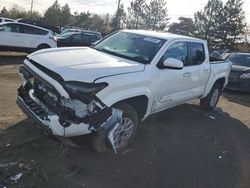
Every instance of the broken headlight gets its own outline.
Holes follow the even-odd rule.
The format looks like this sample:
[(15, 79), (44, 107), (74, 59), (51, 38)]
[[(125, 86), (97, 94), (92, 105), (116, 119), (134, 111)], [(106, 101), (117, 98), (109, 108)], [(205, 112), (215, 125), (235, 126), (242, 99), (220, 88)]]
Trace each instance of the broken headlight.
[(102, 83), (87, 83), (75, 81), (68, 81), (64, 83), (64, 87), (68, 93), (69, 93), (70, 97), (82, 100), (84, 102), (90, 102), (90, 99), (97, 93), (108, 86), (108, 84), (104, 82)]

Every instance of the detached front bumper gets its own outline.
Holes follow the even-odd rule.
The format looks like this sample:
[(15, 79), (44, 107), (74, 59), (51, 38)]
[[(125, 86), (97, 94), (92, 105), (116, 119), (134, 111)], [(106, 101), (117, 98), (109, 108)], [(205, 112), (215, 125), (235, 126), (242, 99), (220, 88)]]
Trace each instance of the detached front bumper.
[[(36, 102), (35, 101), (30, 92), (28, 91), (23, 90), (22, 88), (23, 87), (19, 88), (19, 96), (17, 97), (17, 101), (16, 101), (18, 105), (26, 115), (36, 123), (45, 133), (49, 135), (53, 135), (65, 137), (69, 137), (83, 135), (91, 133), (91, 131), (88, 124), (81, 123), (79, 124), (75, 124), (73, 123), (66, 127), (60, 123), (59, 118), (59, 116), (55, 114), (51, 115), (50, 115), (46, 112), (45, 111), (41, 105)], [(20, 95), (21, 92), (21, 97)]]
[(31, 119), (38, 125), (40, 129), (41, 129), (48, 135), (53, 135), (52, 130), (51, 131), (50, 127), (43, 123), (43, 121), (28, 107), (25, 103), (22, 98), (18, 96), (17, 99), (16, 103), (18, 104), (19, 108), (21, 108), (22, 111)]

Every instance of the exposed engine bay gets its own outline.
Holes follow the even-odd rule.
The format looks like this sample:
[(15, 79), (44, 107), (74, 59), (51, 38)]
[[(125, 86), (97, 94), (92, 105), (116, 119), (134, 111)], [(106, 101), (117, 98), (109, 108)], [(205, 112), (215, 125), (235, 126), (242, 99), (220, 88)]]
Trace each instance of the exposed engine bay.
[(68, 137), (74, 136), (75, 130), (79, 129), (79, 135), (87, 134), (101, 130), (99, 129), (104, 129), (106, 133), (106, 138), (116, 153), (116, 149), (114, 143), (114, 138), (113, 134), (115, 130), (121, 122), (122, 118), (122, 111), (115, 108), (106, 106), (97, 98), (92, 93), (88, 93), (83, 97), (84, 93), (76, 94), (76, 91), (69, 91), (75, 89), (71, 86), (64, 89), (70, 94), (70, 98), (62, 97), (52, 85), (36, 74), (27, 67), (25, 66), (20, 66), (19, 74), (23, 81), (22, 85), (18, 90), (18, 96), (17, 103), (27, 115), (37, 122), (47, 134), (52, 134), (57, 136)]

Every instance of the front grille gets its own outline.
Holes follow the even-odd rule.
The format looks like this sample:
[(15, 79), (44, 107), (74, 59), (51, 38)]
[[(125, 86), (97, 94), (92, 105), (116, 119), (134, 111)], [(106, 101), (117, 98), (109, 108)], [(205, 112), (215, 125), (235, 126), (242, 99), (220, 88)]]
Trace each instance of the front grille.
[(49, 83), (38, 75), (32, 70), (28, 67), (26, 67), (24, 68), (28, 71), (31, 78), (30, 79), (31, 88), (29, 88), (34, 90), (33, 95), (41, 101), (51, 112), (56, 113), (60, 113), (59, 101), (60, 97), (59, 97), (60, 95), (54, 87)]
[(29, 89), (24, 88), (21, 86), (18, 91), (19, 93), (19, 95), (22, 99), (25, 104), (41, 119), (44, 120), (46, 120), (48, 114), (45, 111), (42, 107), (42, 106), (34, 102), (31, 98), (29, 94)]

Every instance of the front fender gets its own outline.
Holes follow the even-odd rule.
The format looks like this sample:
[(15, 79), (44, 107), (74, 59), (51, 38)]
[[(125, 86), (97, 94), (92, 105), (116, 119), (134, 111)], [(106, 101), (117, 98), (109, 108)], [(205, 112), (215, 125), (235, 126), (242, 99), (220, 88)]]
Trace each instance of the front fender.
[(109, 107), (116, 103), (120, 101), (134, 97), (145, 95), (149, 100), (153, 97), (151, 97), (152, 93), (148, 88), (144, 87), (138, 87), (136, 88), (128, 88), (120, 89), (115, 91), (105, 92), (100, 92), (96, 95), (105, 105)]
[(129, 74), (110, 77), (103, 78), (98, 80), (98, 82), (106, 82), (110, 85), (95, 95), (105, 104), (105, 105), (109, 107), (120, 101), (134, 97), (142, 96), (146, 96), (148, 99), (148, 103), (145, 117), (150, 113), (152, 104), (153, 102), (153, 94), (154, 82), (152, 78), (151, 80), (151, 75), (149, 72), (148, 74), (144, 72), (139, 72), (135, 73), (131, 73)]

